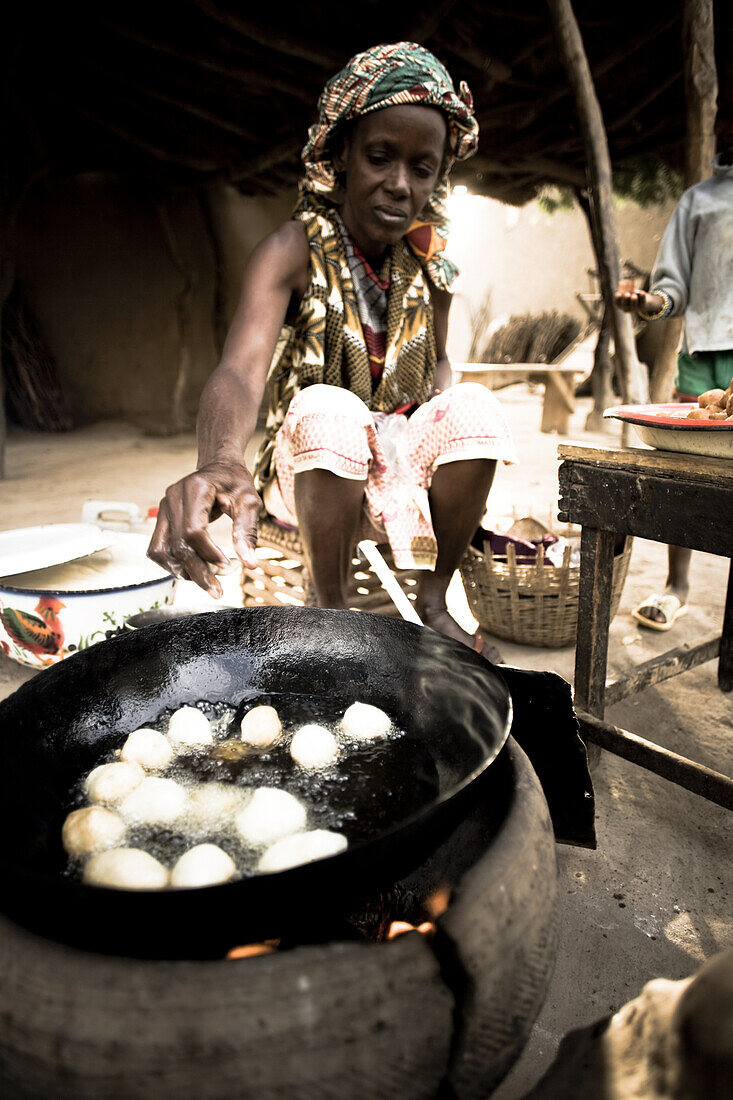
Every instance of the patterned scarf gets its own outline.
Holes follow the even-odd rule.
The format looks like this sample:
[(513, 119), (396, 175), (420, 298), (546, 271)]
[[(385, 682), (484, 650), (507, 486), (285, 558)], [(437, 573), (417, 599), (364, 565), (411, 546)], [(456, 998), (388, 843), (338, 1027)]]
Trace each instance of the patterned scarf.
[(254, 463), (255, 486), (261, 492), (274, 475), (274, 441), (293, 397), (305, 386), (321, 383), (351, 390), (373, 411), (391, 412), (406, 405), (424, 403), (434, 384), (436, 353), (431, 295), (419, 260), (403, 238), (391, 247), (379, 277), (390, 285), (387, 294), (387, 328), (384, 370), (373, 393), (369, 358), (350, 266), (335, 206), (305, 190), (293, 216), (304, 223), (310, 247), (309, 282), (294, 325), (270, 371), (267, 388), (268, 410), (264, 439)]
[(450, 290), (458, 270), (443, 254), (447, 242), (449, 225), (445, 203), (448, 195), (448, 176), (454, 161), (468, 159), (478, 147), (478, 125), (473, 113), (473, 99), (466, 82), (461, 82), (457, 93), (446, 69), (431, 52), (412, 42), (400, 42), (373, 47), (355, 56), (326, 85), (318, 101), (318, 120), (310, 129), (302, 154), (305, 170), (303, 188), (338, 201), (338, 181), (332, 159), (332, 147), (339, 128), (344, 123), (374, 111), (396, 105), (413, 104), (436, 107), (447, 116), (449, 150), (442, 175), (421, 214), (405, 236), (438, 289)]

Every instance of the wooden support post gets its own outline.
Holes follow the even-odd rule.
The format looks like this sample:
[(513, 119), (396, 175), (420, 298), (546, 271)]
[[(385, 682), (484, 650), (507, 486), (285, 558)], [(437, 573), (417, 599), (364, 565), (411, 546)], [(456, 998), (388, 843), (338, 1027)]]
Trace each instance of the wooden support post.
[(597, 260), (604, 301), (612, 322), (616, 355), (620, 363), (623, 402), (644, 402), (648, 396), (646, 372), (638, 360), (630, 316), (617, 309), (614, 304), (614, 295), (620, 275), (619, 255), (612, 192), (611, 165), (605, 128), (583, 42), (570, 0), (547, 0), (556, 40), (574, 96), (585, 145), (587, 168), (593, 214), (597, 227)]
[[(713, 0), (685, 0), (683, 8), (682, 44), (684, 69), (686, 116), (685, 165), (685, 184), (687, 188), (710, 177), (715, 149), (714, 127), (718, 86), (714, 50)], [(665, 321), (663, 338), (654, 364), (650, 397), (653, 402), (666, 402), (671, 398), (683, 323), (680, 317)]]
[(714, 129), (718, 84), (714, 48), (713, 0), (684, 0), (682, 33), (686, 113), (686, 159), (685, 184), (689, 187), (710, 177), (712, 173), (712, 161), (715, 151), (715, 140)]

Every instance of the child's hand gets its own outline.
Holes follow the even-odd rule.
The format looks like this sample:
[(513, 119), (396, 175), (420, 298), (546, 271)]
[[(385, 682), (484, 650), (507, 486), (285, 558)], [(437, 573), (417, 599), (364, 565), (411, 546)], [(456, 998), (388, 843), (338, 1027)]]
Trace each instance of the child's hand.
[(659, 295), (647, 292), (636, 287), (633, 280), (621, 280), (615, 294), (615, 305), (624, 312), (635, 313), (641, 311), (651, 314), (658, 312), (664, 308), (665, 303), (663, 298)]

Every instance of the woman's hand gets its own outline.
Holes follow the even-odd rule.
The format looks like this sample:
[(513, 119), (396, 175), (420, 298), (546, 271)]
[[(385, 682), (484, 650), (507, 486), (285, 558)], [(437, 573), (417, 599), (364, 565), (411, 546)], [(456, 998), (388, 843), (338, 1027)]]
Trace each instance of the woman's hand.
[(262, 241), (254, 250), (246, 268), (240, 298), (219, 366), (211, 375), (202, 393), (197, 424), (199, 469), (168, 488), (159, 508), (158, 521), (147, 552), (151, 559), (176, 576), (193, 582), (218, 599), (223, 591), (211, 567), (225, 566), (228, 560), (206, 531), (209, 523), (225, 513), (233, 520), (232, 536), (236, 553), (246, 566), (256, 567), (257, 520), (262, 505), (242, 456), (255, 428), (266, 377), (290, 302), (299, 303), (307, 283), (310, 251), (303, 223), (290, 221)]
[(615, 305), (624, 312), (635, 313), (642, 311), (649, 314), (657, 313), (665, 307), (665, 301), (661, 296), (636, 288), (633, 280), (621, 280), (615, 294)]
[(246, 566), (256, 567), (257, 522), (261, 504), (250, 473), (243, 463), (232, 460), (210, 462), (169, 487), (160, 504), (157, 523), (148, 549), (148, 556), (167, 571), (180, 578), (193, 581), (215, 598), (222, 596), (221, 585), (209, 566), (227, 566), (228, 559), (210, 537), (207, 528), (209, 523), (224, 513), (231, 518), (233, 543), (238, 556)]

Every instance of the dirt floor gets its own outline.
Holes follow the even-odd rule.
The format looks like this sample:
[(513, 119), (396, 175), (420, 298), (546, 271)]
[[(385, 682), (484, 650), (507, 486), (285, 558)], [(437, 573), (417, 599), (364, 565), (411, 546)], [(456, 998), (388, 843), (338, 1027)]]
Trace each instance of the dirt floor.
[[(604, 754), (594, 776), (599, 844), (596, 851), (558, 847), (561, 940), (554, 977), (543, 1009), (519, 1064), (494, 1096), (496, 1100), (519, 1100), (552, 1060), (562, 1035), (605, 1015), (636, 995), (651, 977), (681, 978), (693, 972), (704, 959), (733, 944), (733, 923), (731, 918), (733, 815), (618, 758)], [(2, 503), (1, 530), (48, 522), (78, 522), (83, 502), (90, 498), (134, 501), (144, 508), (156, 503), (164, 487), (191, 468), (196, 456), (193, 436), (153, 439), (122, 423), (102, 423), (59, 437), (12, 431), (8, 449), (8, 478), (0, 487)], [(714, 661), (610, 708), (608, 719), (729, 775), (733, 773), (733, 697), (723, 695), (716, 686)], [(639, 629), (629, 612), (641, 599), (664, 583), (667, 551), (660, 545), (637, 539), (619, 611), (611, 627), (609, 676), (621, 674), (674, 645), (693, 643), (721, 626), (728, 561), (704, 553), (693, 556), (690, 612), (667, 634)], [(489, 501), (488, 518), (496, 530), (526, 514), (548, 523), (557, 503), (557, 437), (539, 433), (541, 394), (522, 384), (500, 393), (515, 434), (521, 465), (499, 469)], [(508, 664), (554, 670), (572, 682), (574, 649), (535, 649), (497, 641)], [(620, 432), (615, 424), (604, 434), (583, 431), (589, 402), (584, 399), (574, 417), (569, 439), (617, 446)], [(33, 673), (0, 655), (0, 698), (8, 694)], [(185, 584), (176, 599), (180, 603), (204, 602)], [(226, 542), (226, 521), (219, 521), (220, 538)], [(229, 586), (226, 599), (236, 603), (236, 589)], [(458, 614), (468, 618), (464, 602)]]

